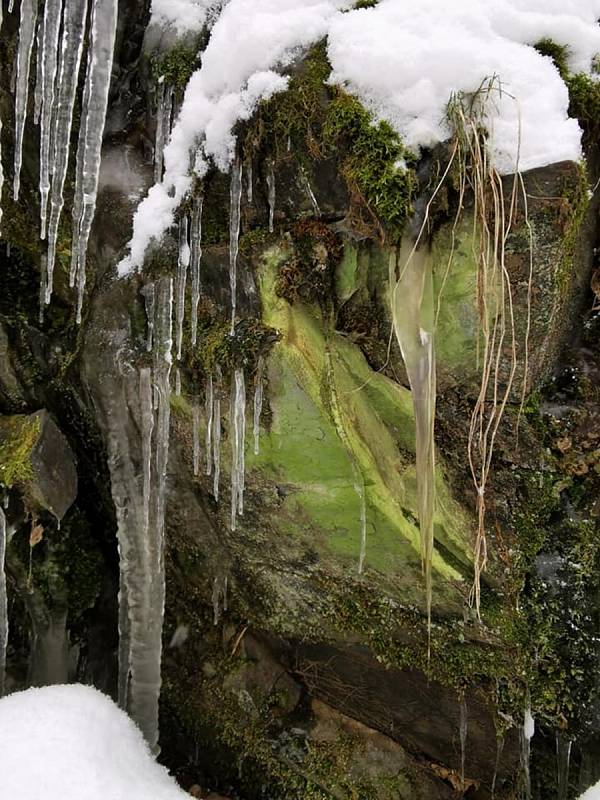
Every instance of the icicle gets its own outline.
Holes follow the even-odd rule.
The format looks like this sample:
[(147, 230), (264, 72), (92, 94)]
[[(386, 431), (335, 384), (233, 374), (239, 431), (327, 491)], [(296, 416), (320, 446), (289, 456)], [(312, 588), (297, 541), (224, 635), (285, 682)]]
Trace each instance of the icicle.
[(78, 296), (76, 320), (80, 324), (86, 277), (86, 262), (88, 241), (95, 212), (101, 157), (101, 152), (112, 69), (118, 10), (118, 0), (93, 0), (88, 47), (88, 61), (85, 81), (77, 156), (76, 177), (73, 207), (73, 229), (70, 286), (77, 280)]
[(497, 779), (501, 756), (504, 748), (504, 737), (500, 735), (497, 735), (496, 752), (496, 757), (495, 761), (493, 777), (491, 787), (491, 794), (492, 800), (494, 800), (495, 795), (495, 791)]
[(308, 177), (303, 167), (301, 167), (300, 170), (302, 180), (305, 189), (313, 207), (314, 212), (316, 217), (321, 218), (321, 211), (316, 198), (313, 191)]
[(14, 8), (14, 0), (9, 0), (9, 5), (8, 9), (9, 13), (12, 13)]
[(276, 199), (276, 187), (273, 161), (269, 159), (267, 174), (268, 199), (269, 213), (269, 232), (274, 233), (274, 219)]
[[(400, 253), (400, 278), (396, 281), (395, 274), (390, 274), (390, 285), (394, 287), (392, 295), (392, 311), (395, 334), (400, 347), (410, 383), (416, 426), (416, 463), (422, 568), (425, 576), (428, 630), (431, 622), (432, 582), (432, 565), (434, 534), (435, 488), (435, 455), (434, 430), (436, 395), (436, 378), (433, 311), (433, 288), (431, 262), (424, 249), (414, 249), (412, 238), (408, 237), (403, 241)], [(393, 258), (390, 266), (397, 266)]]
[(466, 747), (468, 727), (468, 711), (465, 696), (463, 694), (460, 700), (460, 718), (459, 733), (461, 752), (461, 787), (464, 792), (465, 787), (465, 769)]
[(21, 0), (20, 9), (20, 18), (15, 97), (15, 119), (16, 123), (15, 136), (14, 169), (14, 176), (13, 193), (15, 202), (19, 198), (23, 140), (28, 105), (30, 68), (31, 56), (36, 29), (38, 4), (36, 0)]
[(181, 382), (181, 378), (180, 369), (176, 367), (175, 376), (175, 393), (177, 397), (181, 396), (181, 389), (182, 391)]
[(179, 250), (177, 274), (177, 303), (176, 310), (177, 332), (176, 346), (177, 352), (177, 360), (181, 361), (183, 336), (183, 327), (185, 312), (185, 300), (187, 277), (187, 273), (190, 261), (190, 248), (188, 240), (188, 219), (185, 215), (180, 221), (179, 226)]
[(564, 734), (557, 732), (556, 737), (557, 769), (557, 800), (567, 800), (568, 792), (569, 779), (570, 759), (572, 743)]
[(154, 427), (153, 391), (152, 382), (151, 368), (142, 368), (140, 372), (140, 397), (141, 419), (142, 460), (143, 480), (143, 509), (142, 514), (143, 536), (144, 542), (148, 539), (150, 528), (150, 509), (152, 486), (151, 480), (152, 476), (152, 435)]
[(213, 413), (214, 409), (213, 404), (213, 380), (212, 375), (209, 375), (205, 386), (205, 402), (206, 424), (206, 475), (210, 476), (212, 472), (212, 441)]
[(48, 269), (46, 291), (46, 305), (50, 302), (53, 289), (53, 277), (58, 229), (64, 203), (64, 186), (68, 164), (73, 113), (83, 45), (87, 7), (87, 0), (70, 0), (64, 5), (60, 63), (56, 93), (56, 117), (51, 157), (52, 161), (52, 179), (50, 213), (48, 224)]
[(259, 356), (255, 381), (254, 404), (253, 424), (254, 446), (254, 454), (258, 456), (260, 448), (260, 419), (262, 412), (264, 389), (264, 359)]
[(43, 62), (43, 46), (42, 42), (43, 34), (43, 24), (40, 22), (37, 27), (36, 42), (37, 63), (36, 64), (36, 79), (34, 97), (34, 124), (38, 125), (40, 121), (40, 117), (42, 101)]
[(230, 246), (229, 250), (230, 260), (231, 315), (231, 333), (233, 336), (235, 329), (236, 304), (237, 284), (237, 263), (239, 248), (240, 218), (242, 187), (242, 163), (238, 156), (235, 161), (231, 171), (230, 194)]
[(199, 437), (200, 415), (200, 409), (196, 401), (193, 407), (193, 419), (192, 423), (193, 427), (193, 466), (194, 476), (198, 476), (200, 469), (200, 441)]
[(220, 464), (221, 432), (221, 401), (220, 397), (221, 377), (220, 369), (217, 366), (217, 386), (213, 391), (213, 410), (212, 415), (213, 429), (212, 433), (213, 451), (213, 491), (216, 503), (218, 502), (219, 496)]
[(6, 581), (5, 568), (5, 558), (7, 539), (6, 518), (3, 510), (0, 507), (0, 697), (4, 696), (5, 688), (5, 676), (6, 658), (8, 635), (8, 611)]
[(46, 286), (47, 268), (47, 256), (42, 253), (40, 261), (40, 281), (39, 304), (39, 324), (43, 326), (44, 320)]
[(532, 716), (529, 701), (524, 711), (524, 719), (522, 728), (520, 734), (520, 741), (521, 745), (520, 752), (520, 756), (524, 787), (524, 796), (525, 800), (531, 800), (530, 758), (530, 742), (535, 730), (535, 722)]
[(171, 132), (171, 128), (173, 108), (174, 91), (172, 87), (165, 87), (164, 76), (159, 79), (159, 94), (158, 101), (154, 159), (154, 179), (155, 183), (159, 183), (162, 179), (163, 175), (164, 157), (164, 148)]
[[(36, 114), (40, 122), (40, 175), (39, 180), (40, 202), (40, 239), (46, 239), (47, 208), (50, 185), (50, 173), (52, 169), (50, 162), (50, 146), (52, 122), (54, 111), (54, 99), (58, 57), (58, 45), (62, 6), (62, 0), (45, 0), (43, 22), (39, 25), (42, 31), (41, 40), (41, 49), (38, 53), (38, 63), (40, 67), (40, 87), (39, 91), (40, 99), (40, 107)], [(37, 105), (38, 88), (36, 84), (36, 109)]]
[(250, 207), (253, 203), (253, 170), (252, 159), (249, 159), (247, 163), (247, 202)]
[(192, 292), (191, 319), (191, 343), (194, 348), (197, 343), (198, 311), (200, 292), (201, 260), (202, 256), (201, 239), (202, 213), (203, 201), (203, 197), (194, 197), (192, 209), (190, 238), (191, 240), (191, 270)]
[(230, 413), (231, 427), (230, 431), (232, 452), (231, 481), (231, 530), (235, 532), (237, 514), (243, 514), (243, 502), (245, 478), (245, 456), (244, 452), (245, 436), (245, 405), (246, 401), (244, 375), (243, 369), (236, 369), (232, 381), (231, 409)]
[(217, 626), (221, 618), (222, 612), (226, 612), (228, 609), (228, 575), (214, 577), (213, 583), (212, 600), (214, 625)]
[(153, 347), (153, 339), (155, 310), (155, 288), (153, 283), (145, 285), (140, 291), (144, 298), (147, 321), (147, 332), (146, 349), (149, 353)]

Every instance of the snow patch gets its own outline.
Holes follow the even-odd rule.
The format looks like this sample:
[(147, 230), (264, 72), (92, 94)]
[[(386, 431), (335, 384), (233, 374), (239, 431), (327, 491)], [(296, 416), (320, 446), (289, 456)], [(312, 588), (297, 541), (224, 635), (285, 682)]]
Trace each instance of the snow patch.
[(180, 789), (164, 768), (154, 761), (139, 729), (109, 698), (93, 688), (81, 685), (70, 685), (31, 689), (13, 694), (0, 700), (0, 793), (2, 797), (27, 800), (117, 800), (184, 800), (188, 795)]

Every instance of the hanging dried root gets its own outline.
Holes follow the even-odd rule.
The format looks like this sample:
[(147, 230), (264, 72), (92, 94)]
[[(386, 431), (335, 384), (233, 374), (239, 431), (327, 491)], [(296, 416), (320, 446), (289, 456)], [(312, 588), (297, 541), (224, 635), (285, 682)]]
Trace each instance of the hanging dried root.
[[(502, 88), (497, 78), (490, 78), (472, 96), (456, 95), (448, 106), (448, 117), (453, 129), (458, 151), (459, 176), (461, 197), (467, 188), (472, 192), (474, 201), (474, 239), (477, 248), (474, 254), (477, 262), (477, 304), (479, 315), (480, 332), (478, 348), (481, 376), (479, 391), (471, 419), (468, 438), (468, 460), (477, 495), (477, 531), (474, 555), (474, 581), (469, 601), (480, 612), (481, 576), (486, 567), (488, 558), (485, 524), (486, 520), (486, 493), (496, 438), (505, 409), (514, 387), (518, 367), (517, 342), (513, 303), (513, 289), (506, 262), (506, 244), (517, 215), (519, 192), (523, 194), (526, 223), (531, 235), (527, 214), (527, 204), (523, 180), (517, 169), (510, 194), (505, 196), (503, 180), (492, 163), (488, 142), (489, 137), (485, 125), (491, 101), (502, 93)], [(527, 384), (532, 268), (532, 256), (530, 252), (530, 273), (528, 289), (527, 327), (524, 346), (525, 355), (522, 398), (525, 393)]]

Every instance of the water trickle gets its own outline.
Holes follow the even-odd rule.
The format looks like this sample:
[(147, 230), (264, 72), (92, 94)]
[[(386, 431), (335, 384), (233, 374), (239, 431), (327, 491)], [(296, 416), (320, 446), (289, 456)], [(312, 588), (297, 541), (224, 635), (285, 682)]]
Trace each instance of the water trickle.
[(177, 301), (176, 310), (177, 336), (176, 340), (177, 360), (181, 361), (183, 336), (183, 328), (185, 313), (185, 303), (187, 276), (191, 253), (188, 238), (188, 219), (186, 215), (180, 220), (179, 227), (179, 248), (176, 291)]
[(267, 179), (268, 196), (269, 218), (269, 232), (274, 233), (274, 219), (276, 200), (276, 186), (273, 161), (270, 159), (268, 163), (266, 181)]
[(253, 426), (254, 448), (254, 454), (259, 456), (260, 446), (260, 420), (262, 412), (264, 393), (264, 360), (262, 356), (259, 356), (255, 381), (253, 412)]
[(180, 369), (176, 367), (175, 374), (175, 393), (177, 397), (181, 396), (182, 387), (181, 382), (181, 376)]
[(567, 800), (568, 795), (569, 781), (570, 760), (572, 744), (572, 740), (566, 737), (563, 733), (557, 732), (556, 737), (557, 771), (557, 800)]
[(191, 299), (191, 343), (194, 348), (197, 343), (198, 310), (201, 282), (201, 261), (202, 255), (201, 240), (202, 218), (203, 198), (200, 196), (193, 199), (190, 236), (191, 242), (191, 256), (190, 254), (191, 268), (192, 294)]
[(64, 187), (68, 164), (70, 148), (71, 132), (78, 77), (82, 55), (87, 7), (87, 0), (72, 0), (64, 5), (63, 13), (59, 71), (55, 93), (55, 115), (53, 143), (50, 154), (51, 162), (50, 171), (52, 175), (50, 210), (48, 225), (48, 252), (46, 294), (46, 305), (50, 302), (53, 289), (53, 276), (59, 223), (64, 204)]
[(94, 0), (92, 7), (88, 46), (88, 59), (83, 98), (76, 166), (76, 175), (72, 217), (73, 225), (70, 282), (71, 287), (77, 281), (78, 296), (76, 320), (80, 324), (86, 277), (86, 263), (88, 242), (95, 212), (101, 159), (101, 151), (106, 115), (112, 68), (118, 11), (118, 0)]
[(422, 566), (425, 577), (428, 626), (430, 626), (432, 594), (432, 572), (431, 563), (433, 554), (435, 497), (435, 455), (434, 432), (436, 397), (436, 372), (434, 338), (432, 265), (425, 249), (415, 249), (412, 238), (408, 237), (402, 243), (399, 259), (400, 277), (396, 280), (394, 258), (391, 262), (390, 286), (394, 287), (392, 294), (392, 311), (395, 334), (400, 347), (410, 383), (416, 426), (416, 458), (419, 518)]
[(6, 519), (3, 508), (0, 508), (0, 697), (4, 696), (5, 686), (5, 677), (6, 657), (8, 637), (8, 614), (7, 593), (5, 569), (5, 557), (7, 541), (7, 532)]
[(210, 476), (212, 472), (212, 437), (214, 402), (213, 377), (209, 374), (205, 387), (205, 404), (206, 426), (206, 475)]
[(237, 262), (239, 250), (239, 241), (241, 214), (242, 176), (242, 162), (238, 156), (233, 164), (231, 172), (230, 191), (230, 244), (229, 248), (230, 266), (231, 312), (231, 333), (233, 336), (235, 329), (235, 322), (237, 299)]
[(237, 515), (243, 515), (243, 508), (245, 476), (245, 455), (244, 451), (245, 439), (245, 412), (246, 400), (244, 374), (242, 369), (236, 369), (232, 381), (231, 410), (230, 409), (232, 458), (231, 475), (231, 530), (235, 532)]
[(466, 748), (468, 729), (468, 710), (466, 700), (463, 694), (460, 700), (460, 714), (459, 733), (461, 753), (461, 786), (464, 791), (465, 786), (465, 770)]
[(496, 748), (496, 755), (494, 767), (494, 770), (491, 787), (491, 794), (492, 800), (494, 800), (495, 795), (495, 791), (500, 761), (504, 747), (504, 737), (501, 735), (497, 735)]
[(40, 258), (40, 278), (39, 301), (39, 307), (38, 320), (40, 325), (43, 325), (44, 321), (45, 303), (47, 268), (47, 258), (46, 254), (42, 254)]
[(29, 81), (31, 57), (36, 29), (38, 6), (37, 0), (21, 0), (20, 9), (20, 17), (16, 71), (15, 104), (14, 110), (16, 123), (15, 130), (13, 195), (16, 202), (19, 198), (20, 184), (20, 177), (24, 131), (27, 114), (29, 90)]

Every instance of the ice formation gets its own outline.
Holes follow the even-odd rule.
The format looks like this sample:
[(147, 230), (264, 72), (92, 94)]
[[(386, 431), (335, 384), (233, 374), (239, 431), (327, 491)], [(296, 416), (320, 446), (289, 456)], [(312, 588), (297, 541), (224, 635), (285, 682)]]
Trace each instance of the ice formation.
[(260, 420), (262, 412), (264, 392), (264, 360), (262, 356), (259, 356), (255, 380), (255, 384), (253, 408), (253, 427), (254, 449), (254, 454), (259, 456), (260, 446)]
[(82, 307), (86, 276), (86, 262), (88, 241), (95, 212), (101, 157), (101, 151), (111, 77), (118, 10), (118, 0), (95, 0), (92, 7), (88, 45), (88, 59), (83, 98), (77, 155), (75, 192), (73, 204), (72, 257), (70, 280), (71, 287), (76, 281), (78, 290), (77, 322), (81, 322)]
[(176, 345), (177, 360), (181, 360), (182, 353), (183, 333), (183, 327), (185, 315), (185, 307), (187, 276), (190, 260), (190, 249), (188, 237), (188, 217), (184, 216), (180, 221), (179, 226), (179, 251), (177, 272), (176, 295), (176, 322), (177, 326)]
[(31, 57), (36, 27), (38, 7), (37, 0), (21, 0), (20, 9), (20, 15), (19, 36), (16, 69), (15, 104), (15, 121), (14, 172), (13, 193), (14, 199), (18, 201), (20, 188), (20, 175), (24, 132), (27, 115), (29, 91), (29, 81)]
[[(172, 363), (173, 281), (169, 278), (162, 278), (155, 284), (153, 355), (153, 366), (141, 368), (139, 375), (139, 393), (141, 453), (133, 454), (126, 436), (117, 434), (119, 421), (108, 418), (113, 432), (109, 441), (111, 488), (117, 514), (120, 567), (119, 620), (119, 701), (130, 713), (140, 727), (153, 751), (158, 749), (158, 702), (161, 684), (162, 631), (165, 593), (164, 562), (164, 537), (166, 502), (166, 473), (168, 460), (170, 416), (170, 375)], [(135, 464), (140, 459), (142, 466), (141, 486)], [(123, 412), (116, 406), (113, 413), (118, 415)]]
[(40, 203), (40, 239), (46, 239), (47, 208), (50, 186), (51, 166), (50, 162), (52, 123), (54, 108), (56, 76), (58, 65), (58, 46), (62, 7), (62, 0), (47, 0), (44, 9), (43, 21), (38, 33), (38, 58), (39, 72), (36, 84), (36, 113), (40, 126), (40, 174), (39, 181)]
[(50, 171), (52, 175), (50, 207), (50, 214), (47, 229), (48, 241), (46, 295), (46, 304), (50, 302), (53, 289), (53, 277), (59, 224), (64, 204), (64, 188), (68, 165), (72, 124), (77, 88), (77, 82), (83, 49), (87, 4), (85, 0), (74, 0), (64, 4), (59, 69), (55, 94), (56, 105), (53, 140), (54, 144), (51, 159)]
[(190, 237), (191, 245), (190, 263), (191, 267), (191, 344), (195, 347), (197, 343), (198, 314), (198, 310), (201, 282), (201, 269), (202, 247), (201, 235), (202, 231), (202, 217), (203, 197), (194, 197), (192, 208)]
[(246, 419), (245, 415), (246, 399), (244, 373), (242, 369), (236, 369), (233, 376), (230, 418), (230, 431), (232, 455), (231, 474), (231, 530), (235, 532), (237, 515), (243, 515), (244, 505), (245, 471), (245, 439)]

